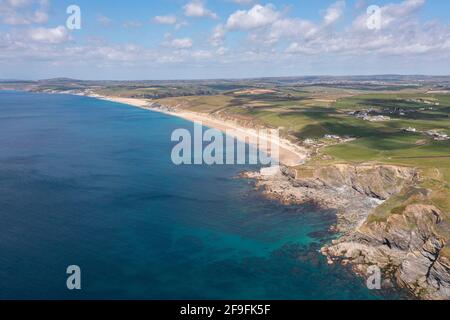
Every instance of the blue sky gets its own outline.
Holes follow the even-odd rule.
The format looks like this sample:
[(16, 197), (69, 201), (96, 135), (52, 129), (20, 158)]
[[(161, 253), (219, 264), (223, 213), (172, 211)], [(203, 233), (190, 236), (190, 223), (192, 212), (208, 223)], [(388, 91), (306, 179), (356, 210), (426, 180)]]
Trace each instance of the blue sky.
[[(295, 1), (221, 0), (108, 1), (104, 0), (0, 0), (0, 78), (38, 79), (63, 76), (84, 79), (176, 79), (229, 78), (273, 76), (380, 74), (390, 73), (407, 74), (450, 74), (450, 1), (432, 0), (299, 0)], [(77, 5), (81, 11), (81, 30), (71, 30), (66, 25), (68, 5)], [(378, 6), (376, 28), (368, 26), (367, 8), (371, 5)]]

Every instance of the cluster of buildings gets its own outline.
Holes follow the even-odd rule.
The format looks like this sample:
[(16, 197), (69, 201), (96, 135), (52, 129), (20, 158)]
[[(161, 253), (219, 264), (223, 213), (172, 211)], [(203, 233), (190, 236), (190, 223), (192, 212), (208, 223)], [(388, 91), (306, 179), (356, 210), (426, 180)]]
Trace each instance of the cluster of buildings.
[(387, 121), (391, 120), (391, 116), (405, 116), (412, 113), (416, 113), (419, 111), (435, 110), (433, 106), (440, 106), (439, 102), (437, 102), (421, 99), (410, 99), (409, 102), (421, 103), (422, 104), (431, 105), (428, 107), (423, 107), (419, 109), (408, 109), (397, 107), (384, 108), (380, 110), (372, 108), (365, 110), (356, 111), (352, 111), (347, 114), (367, 121), (376, 122), (383, 121)]
[[(347, 136), (342, 137), (338, 135), (337, 135), (328, 134), (323, 136), (323, 139), (329, 140), (333, 140), (332, 144), (350, 142), (348, 141), (352, 141), (356, 138), (353, 137)], [(317, 139), (306, 138), (308, 139), (303, 140), (303, 144), (306, 145), (310, 146), (319, 147), (323, 146), (330, 145), (330, 141), (324, 141), (320, 139), (316, 140)]]
[(340, 140), (341, 138), (341, 137), (337, 135), (332, 135), (328, 134), (323, 137), (326, 139), (333, 139)]
[(411, 109), (404, 109), (399, 107), (395, 107), (393, 108), (384, 108), (382, 111), (382, 113), (394, 115), (400, 116), (404, 116), (410, 113), (415, 113), (418, 111)]
[(368, 109), (370, 110), (354, 111), (349, 112), (349, 116), (350, 115), (363, 120), (373, 122), (378, 122), (389, 121), (392, 119), (388, 116), (381, 115), (377, 114), (374, 114), (377, 112), (373, 109)]
[(430, 131), (426, 131), (425, 134), (431, 137), (433, 137), (434, 140), (439, 141), (445, 141), (450, 140), (450, 136), (447, 135), (447, 134), (439, 132), (436, 130), (428, 130)]
[[(419, 103), (430, 105), (437, 106), (441, 105), (439, 104), (441, 103), (434, 101), (432, 101), (424, 99), (410, 99), (406, 101), (410, 102)], [(432, 108), (431, 109), (432, 111)]]
[(433, 130), (423, 131), (417, 130), (417, 129), (412, 127), (408, 127), (408, 128), (403, 129), (403, 131), (413, 133), (421, 133), (428, 136), (433, 138), (436, 141), (445, 141), (450, 140), (450, 136), (437, 130)]

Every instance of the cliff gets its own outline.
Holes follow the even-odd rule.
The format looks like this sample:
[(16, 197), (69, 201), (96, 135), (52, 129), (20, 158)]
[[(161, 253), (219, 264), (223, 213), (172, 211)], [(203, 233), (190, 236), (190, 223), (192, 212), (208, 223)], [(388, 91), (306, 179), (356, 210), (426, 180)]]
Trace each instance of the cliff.
[(407, 289), (416, 296), (423, 299), (450, 299), (450, 261), (448, 253), (449, 233), (448, 215), (434, 205), (427, 204), (429, 195), (427, 191), (409, 189), (410, 197), (400, 206), (390, 211), (387, 217), (381, 218), (377, 215), (372, 215), (356, 230), (348, 233), (328, 247), (322, 249), (323, 253), (334, 260), (352, 264), (356, 272), (366, 275), (369, 266), (376, 265), (382, 270), (385, 286), (393, 282), (402, 287)]
[(417, 297), (424, 299), (450, 299), (450, 269), (448, 243), (450, 231), (449, 214), (434, 204), (434, 190), (421, 187), (422, 178), (416, 169), (385, 165), (357, 165), (337, 164), (317, 167), (304, 166), (298, 169), (283, 168), (280, 174), (269, 177), (264, 177), (257, 174), (247, 174), (251, 178), (256, 178), (256, 185), (267, 196), (287, 204), (311, 202), (323, 207), (336, 210), (338, 218), (336, 229), (343, 236), (321, 250), (328, 258), (330, 263), (338, 262), (352, 265), (355, 271), (363, 276), (368, 275), (368, 268), (376, 264), (382, 271), (383, 285), (387, 287), (395, 284), (408, 290)]
[(248, 177), (257, 179), (256, 185), (267, 197), (275, 199), (287, 204), (298, 204), (310, 202), (322, 207), (337, 210), (338, 219), (337, 231), (346, 232), (353, 230), (365, 221), (370, 211), (394, 194), (398, 193), (406, 184), (415, 179), (416, 173), (414, 169), (377, 165), (354, 166), (342, 164), (316, 167), (303, 166), (298, 169), (282, 167), (282, 172), (276, 176), (265, 177), (255, 174), (247, 174)]

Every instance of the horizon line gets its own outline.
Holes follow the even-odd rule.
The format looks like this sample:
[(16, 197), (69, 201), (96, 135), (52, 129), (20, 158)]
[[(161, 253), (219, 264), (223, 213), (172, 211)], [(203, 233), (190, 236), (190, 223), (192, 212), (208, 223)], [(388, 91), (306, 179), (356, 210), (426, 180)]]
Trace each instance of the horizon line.
[(56, 80), (61, 80), (84, 81), (90, 82), (101, 81), (119, 81), (123, 82), (144, 81), (215, 81), (246, 80), (269, 79), (279, 79), (310, 78), (314, 77), (319, 78), (325, 78), (327, 77), (331, 78), (354, 77), (390, 77), (394, 76), (401, 77), (426, 77), (430, 78), (437, 77), (450, 77), (450, 74), (443, 75), (433, 74), (406, 74), (386, 73), (384, 74), (368, 74), (326, 75), (328, 74), (321, 75), (317, 74), (292, 76), (264, 76), (246, 77), (202, 78), (178, 78), (156, 79), (86, 79), (66, 77), (58, 77), (35, 79), (13, 78), (0, 78), (1, 82), (15, 81), (34, 82)]

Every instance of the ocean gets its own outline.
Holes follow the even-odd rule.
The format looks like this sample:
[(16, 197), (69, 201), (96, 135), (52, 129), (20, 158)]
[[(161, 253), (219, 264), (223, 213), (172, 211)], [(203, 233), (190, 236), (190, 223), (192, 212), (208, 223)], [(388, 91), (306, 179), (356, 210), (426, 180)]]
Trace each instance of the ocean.
[[(250, 181), (236, 177), (244, 170), (258, 170), (256, 166), (198, 165), (175, 166), (171, 160), (171, 151), (175, 143), (170, 141), (171, 133), (178, 128), (193, 129), (193, 124), (184, 120), (116, 103), (77, 96), (40, 94), (5, 91), (0, 93), (0, 299), (385, 299), (387, 294), (368, 290), (363, 279), (356, 276), (346, 267), (328, 264), (319, 251), (322, 245), (336, 237), (328, 231), (335, 221), (335, 213), (310, 206), (284, 206), (263, 198)], [(66, 268), (75, 264), (81, 268), (81, 290), (68, 290)]]

